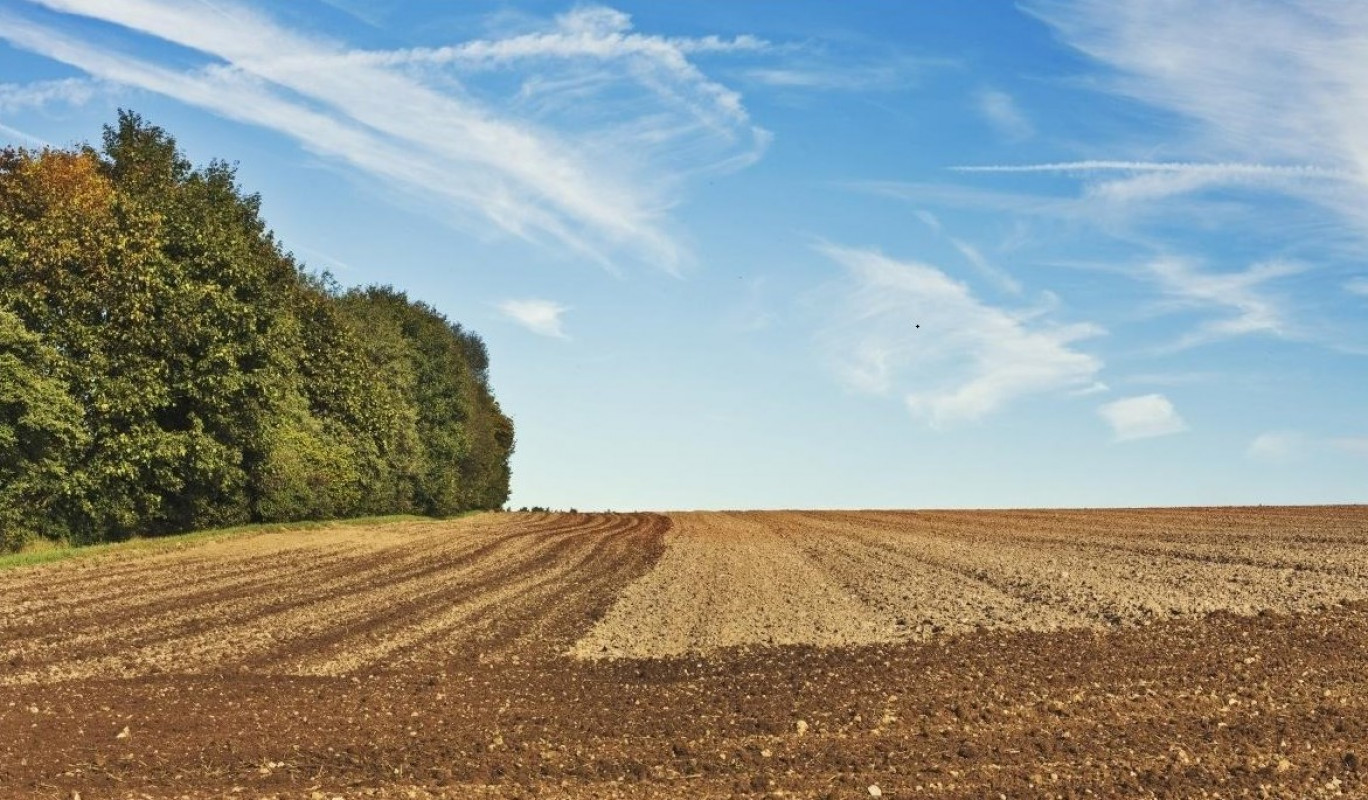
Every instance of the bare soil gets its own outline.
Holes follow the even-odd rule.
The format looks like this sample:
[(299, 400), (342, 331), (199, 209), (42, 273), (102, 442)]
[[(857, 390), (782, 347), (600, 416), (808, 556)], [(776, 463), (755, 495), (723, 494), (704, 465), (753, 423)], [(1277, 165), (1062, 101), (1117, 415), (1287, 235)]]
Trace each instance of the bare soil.
[(0, 797), (105, 798), (246, 797), (871, 797), (1035, 797), (1368, 797), (1368, 508), (1344, 507), (1070, 512), (870, 512), (594, 515), (489, 514), (455, 521), (261, 535), (135, 558), (57, 564), (0, 573)]
[(865, 644), (928, 639), (938, 635), (995, 629), (1047, 631), (1083, 627), (1106, 629), (1222, 610), (1237, 613), (1310, 611), (1368, 598), (1368, 510), (1360, 508), (953, 512), (762, 512), (674, 514), (667, 553), (650, 573), (628, 588), (609, 614), (573, 651), (579, 657), (669, 657), (746, 644)]

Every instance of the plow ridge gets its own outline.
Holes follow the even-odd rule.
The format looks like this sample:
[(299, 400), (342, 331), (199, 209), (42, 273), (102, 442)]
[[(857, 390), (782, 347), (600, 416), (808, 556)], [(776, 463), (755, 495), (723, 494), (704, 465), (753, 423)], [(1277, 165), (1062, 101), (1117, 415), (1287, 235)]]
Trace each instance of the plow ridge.
[(543, 541), (521, 536), (537, 546), (520, 551), (491, 566), (483, 563), (490, 554), (487, 550), (469, 561), (469, 568), (447, 576), (432, 589), (371, 611), (360, 625), (330, 628), (315, 637), (296, 639), (289, 647), (274, 650), (249, 663), (247, 667), (303, 662), (288, 669), (305, 674), (332, 674), (339, 671), (330, 658), (317, 656), (339, 650), (349, 654), (345, 660), (354, 666), (364, 666), (413, 648), (424, 641), (439, 638), (486, 608), (496, 607), (500, 615), (510, 612), (509, 604), (526, 601), (528, 593), (581, 564), (584, 559), (572, 555), (588, 546), (596, 550), (605, 546), (604, 536), (618, 535), (624, 531), (608, 526), (561, 532), (543, 531)]
[[(410, 583), (431, 576), (434, 570), (426, 540), (420, 548), (402, 549), (387, 547), (368, 552), (358, 551), (338, 559), (325, 559), (325, 569), (317, 570), (312, 560), (303, 555), (281, 570), (264, 569), (251, 580), (226, 586), (212, 583), (213, 575), (200, 579), (211, 588), (163, 598), (151, 608), (155, 613), (137, 614), (127, 610), (129, 622), (114, 628), (99, 622), (98, 618), (79, 613), (49, 634), (25, 636), (28, 651), (24, 661), (78, 661), (88, 654), (104, 654), (110, 641), (117, 639), (119, 650), (126, 654), (147, 647), (180, 641), (214, 627), (223, 632), (268, 620), (299, 607), (301, 596), (321, 595), (325, 598), (352, 597)], [(55, 660), (44, 652), (48, 643), (65, 649)], [(108, 601), (122, 608), (126, 594), (121, 592)], [(82, 605), (95, 605), (85, 598), (77, 598)]]
[[(528, 577), (574, 561), (574, 552), (602, 553), (608, 542), (631, 535), (661, 536), (649, 520), (623, 516), (543, 516), (514, 525), (494, 524), (488, 519), (412, 529), (396, 528), (385, 535), (360, 537), (346, 547), (320, 553), (291, 540), (314, 534), (282, 534), (284, 542), (260, 536), (239, 544), (265, 551), (245, 556), (242, 548), (228, 548), (216, 571), (213, 556), (195, 552), (183, 554), (191, 573), (152, 589), (135, 582), (60, 582), (69, 589), (66, 603), (35, 615), (23, 602), (7, 608), (0, 629), (0, 655), (10, 668), (0, 673), (0, 684), (222, 669), (287, 670), (297, 662), (310, 671), (337, 671), (327, 665), (339, 659), (356, 664), (375, 662), (352, 654), (381, 632), (391, 640), (408, 635), (406, 647), (417, 647), (429, 633), (421, 633), (427, 621), (492, 593), (504, 582), (528, 587)], [(120, 626), (107, 624), (111, 608), (127, 615)], [(175, 570), (179, 563), (171, 559), (160, 567)]]
[(0, 796), (160, 800), (183, 797), (453, 798), (544, 795), (570, 798), (847, 797), (895, 797), (1364, 796), (1363, 742), (1368, 741), (1368, 587), (1362, 578), (1368, 546), (1368, 508), (952, 512), (749, 512), (661, 514), (486, 514), (446, 521), (249, 536), (123, 559), (0, 572)]

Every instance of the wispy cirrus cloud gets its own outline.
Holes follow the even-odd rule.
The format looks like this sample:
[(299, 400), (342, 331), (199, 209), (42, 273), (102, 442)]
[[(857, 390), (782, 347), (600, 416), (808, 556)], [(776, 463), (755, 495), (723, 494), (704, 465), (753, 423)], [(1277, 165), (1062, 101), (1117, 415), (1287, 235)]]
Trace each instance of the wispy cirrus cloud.
[(931, 230), (936, 233), (941, 233), (944, 228), (943, 224), (937, 216), (929, 210), (923, 209), (916, 209), (913, 213), (919, 220)]
[(1000, 134), (1009, 139), (1018, 141), (1028, 138), (1034, 134), (1035, 128), (1010, 94), (997, 89), (984, 89), (977, 94), (975, 100), (978, 111)]
[(23, 84), (6, 83), (0, 84), (0, 113), (10, 113), (31, 108), (42, 108), (58, 103), (70, 105), (81, 105), (88, 102), (99, 93), (101, 87), (91, 80), (75, 78), (40, 81)]
[[(923, 203), (933, 200), (1015, 215), (1069, 236), (1103, 233), (1109, 240), (1162, 253), (1200, 254), (1206, 257), (1168, 261), (1142, 274), (1162, 291), (1167, 305), (1202, 310), (1213, 316), (1167, 349), (1181, 349), (1208, 341), (1255, 334), (1312, 342), (1343, 352), (1363, 353), (1363, 325), (1344, 304), (1325, 303), (1325, 285), (1360, 262), (1368, 248), (1368, 138), (1368, 6), (1357, 4), (1206, 1), (1175, 3), (1134, 0), (1028, 0), (1022, 6), (1050, 26), (1061, 41), (1091, 59), (1085, 85), (1103, 95), (1135, 102), (1125, 105), (1128, 134), (1074, 145), (1072, 151), (1101, 157), (954, 166), (963, 186), (891, 185), (877, 189)], [(1206, 273), (1191, 266), (1204, 260), (1218, 265), (1236, 251), (1243, 265), (1260, 260), (1257, 250), (1297, 257), (1311, 274), (1294, 284), (1274, 285), (1299, 267), (1260, 265), (1241, 272)], [(991, 178), (1010, 185), (1010, 192), (984, 185)], [(1314, 305), (1324, 310), (1314, 316), (1298, 310)]]
[(1163, 258), (1150, 263), (1147, 270), (1176, 308), (1224, 311), (1224, 316), (1204, 322), (1177, 342), (1175, 348), (1185, 348), (1212, 341), (1251, 334), (1260, 334), (1287, 337), (1296, 333), (1293, 324), (1275, 296), (1261, 289), (1262, 285), (1277, 279), (1301, 273), (1307, 268), (1301, 264), (1274, 261), (1257, 264), (1241, 272), (1219, 273), (1201, 272), (1190, 261), (1174, 258)]
[(1336, 452), (1368, 457), (1368, 437), (1358, 436), (1316, 436), (1293, 430), (1267, 431), (1255, 436), (1246, 449), (1246, 456), (1253, 460), (1273, 464), (1296, 462), (1307, 458), (1322, 457), (1326, 454)]
[(1268, 463), (1286, 463), (1297, 459), (1303, 455), (1310, 444), (1306, 436), (1296, 431), (1269, 431), (1257, 435), (1246, 448), (1246, 456), (1253, 460)]
[[(607, 8), (583, 7), (551, 21), (541, 36), (476, 41), (451, 50), (357, 53), (338, 43), (289, 29), (241, 3), (185, 4), (162, 0), (134, 0), (113, 4), (89, 0), (33, 0), (51, 10), (95, 19), (200, 52), (207, 60), (195, 68), (149, 62), (61, 32), (12, 12), (0, 12), (0, 37), (11, 44), (78, 67), (97, 79), (163, 94), (232, 119), (266, 127), (295, 138), (305, 148), (442, 203), (472, 227), (493, 225), (511, 235), (570, 248), (608, 264), (622, 256), (676, 270), (686, 259), (686, 251), (670, 230), (669, 212), (684, 179), (695, 172), (737, 169), (761, 156), (769, 134), (750, 122), (737, 94), (706, 78), (689, 60), (691, 53), (760, 46), (749, 40), (671, 40), (633, 34), (629, 17)], [(516, 61), (527, 85), (553, 95), (558, 89), (545, 77), (578, 74), (585, 60), (594, 62), (596, 72), (583, 89), (596, 97), (632, 89), (631, 103), (613, 106), (613, 117), (571, 113), (594, 104), (528, 106), (515, 96), (479, 92), (459, 71), (431, 77), (412, 70), (413, 63), (467, 64)]]
[(745, 68), (738, 73), (740, 78), (748, 83), (772, 89), (819, 92), (833, 91), (850, 92), (874, 92), (897, 91), (919, 86), (928, 73), (960, 66), (957, 60), (933, 56), (920, 56), (897, 52), (871, 55), (867, 47), (855, 52), (829, 42), (822, 44), (772, 46), (774, 52), (785, 56), (776, 63)]
[(1170, 435), (1186, 431), (1187, 426), (1170, 400), (1162, 394), (1149, 394), (1116, 400), (1099, 407), (1098, 412), (1112, 429), (1115, 441), (1124, 442)]
[[(1330, 163), (1363, 175), (1368, 156), (1359, 145), (1368, 113), (1361, 101), (1364, 84), (1362, 36), (1368, 28), (1368, 8), (1357, 4), (1250, 2), (1234, 3), (1215, 0), (1181, 3), (1154, 3), (1141, 0), (1036, 0), (1025, 7), (1054, 28), (1064, 41), (1112, 70), (1101, 79), (1104, 88), (1156, 107), (1172, 110), (1203, 126), (1193, 145), (1245, 156), (1248, 160), (1299, 163)], [(1213, 31), (1220, 31), (1219, 46), (1213, 46)]]
[(543, 299), (510, 299), (499, 304), (498, 309), (508, 319), (534, 333), (545, 336), (564, 339), (568, 338), (563, 329), (562, 316), (571, 309), (557, 302)]
[[(1219, 228), (1234, 229), (1268, 217), (1260, 213), (1268, 200), (1314, 193), (1308, 186), (1343, 187), (1351, 185), (1330, 176), (1320, 177), (1313, 170), (1284, 172), (1247, 172), (1248, 179), (1209, 177), (1214, 173), (1202, 169), (1190, 171), (1162, 171), (1129, 173), (1118, 179), (1092, 180), (1086, 170), (1076, 173), (1083, 178), (1076, 189), (1055, 184), (1043, 190), (1037, 182), (1027, 186), (1015, 183), (1009, 188), (990, 186), (982, 182), (867, 180), (844, 183), (849, 190), (903, 200), (917, 205), (1000, 213), (1013, 218), (1067, 226), (1063, 231), (1075, 236), (1085, 230), (1162, 251), (1166, 237), (1177, 232)], [(1345, 250), (1361, 254), (1364, 245), (1342, 222), (1315, 206), (1283, 207), (1272, 225), (1266, 224), (1255, 233), (1274, 231), (1290, 236), (1337, 245), (1355, 242)], [(956, 174), (1027, 173), (1067, 173), (1072, 164), (1020, 164), (1016, 165), (972, 165), (947, 168)], [(1215, 193), (1203, 197), (1204, 189), (1240, 189), (1241, 203)], [(1153, 233), (1158, 226), (1165, 234)]]
[[(1335, 177), (1336, 182), (1298, 188), (1306, 198), (1331, 210), (1368, 234), (1368, 149), (1362, 135), (1368, 128), (1368, 63), (1363, 44), (1368, 34), (1368, 6), (1350, 3), (1235, 3), (1213, 0), (1184, 3), (1156, 3), (1139, 0), (1035, 0), (1025, 8), (1053, 27), (1064, 41), (1108, 69), (1097, 84), (1105, 90), (1180, 116), (1191, 123), (1190, 134), (1169, 146), (1214, 163), (1207, 169), (1174, 171), (1149, 182), (1173, 185), (1181, 175), (1199, 188), (1221, 178), (1295, 180), (1299, 165), (1311, 165), (1319, 177)], [(1213, 31), (1220, 31), (1219, 46), (1213, 46)]]
[(0, 133), (11, 140), (16, 140), (30, 143), (39, 147), (52, 147), (52, 143), (42, 138), (29, 133), (4, 124), (0, 122)]
[[(1140, 203), (1138, 189), (1128, 200), (1119, 189), (1110, 199), (1090, 193), (1077, 196), (1004, 191), (963, 185), (886, 181), (848, 184), (854, 190), (900, 199), (914, 204), (997, 212), (1034, 225), (1057, 236), (1037, 235), (1037, 247), (1080, 235), (1079, 221), (1131, 246), (1166, 253), (1138, 267), (1113, 258), (1079, 260), (1053, 253), (1034, 257), (1036, 263), (1127, 276), (1159, 290), (1159, 297), (1144, 301), (1146, 307), (1163, 311), (1190, 311), (1210, 316), (1176, 341), (1154, 344), (1158, 352), (1181, 350), (1205, 343), (1239, 336), (1260, 335), (1305, 342), (1348, 353), (1363, 353), (1363, 319), (1331, 308), (1320, 314), (1307, 313), (1313, 305), (1325, 307), (1323, 292), (1336, 261), (1348, 255), (1361, 264), (1362, 248), (1335, 237), (1344, 235), (1344, 226), (1329, 222), (1323, 212), (1311, 212), (1324, 226), (1303, 227), (1283, 214), (1285, 207), (1272, 212), (1261, 206), (1217, 201), (1214, 208), (1188, 202), (1144, 203), (1155, 208), (1155, 217), (1138, 221), (1144, 214), (1117, 207)], [(1238, 269), (1214, 270), (1204, 264), (1229, 260), (1218, 251), (1203, 257), (1204, 242), (1188, 238), (1182, 227), (1200, 216), (1197, 226), (1210, 231), (1242, 231), (1243, 246), (1253, 239), (1284, 250), (1300, 251), (1296, 259), (1275, 257)], [(1368, 296), (1368, 278), (1360, 276), (1329, 283), (1350, 295)], [(1054, 171), (1076, 164), (974, 167), (976, 171)], [(1301, 168), (1284, 171), (1290, 176), (1311, 174), (1306, 180), (1339, 180), (1338, 176)], [(1163, 235), (1144, 230), (1147, 223), (1158, 223)], [(1283, 174), (1283, 171), (1254, 168), (1252, 174)], [(1264, 220), (1264, 227), (1245, 228)], [(1147, 199), (1159, 200), (1157, 189)], [(1286, 225), (1279, 234), (1268, 231)]]
[(629, 14), (603, 6), (580, 6), (556, 17), (552, 29), (494, 39), (479, 39), (445, 47), (405, 49), (379, 52), (354, 51), (346, 55), (348, 61), (381, 66), (422, 65), (452, 66), (462, 75), (473, 71), (555, 63), (555, 80), (538, 79), (523, 81), (523, 99), (551, 86), (603, 87), (621, 82), (624, 75), (660, 100), (664, 100), (710, 132), (732, 141), (748, 137), (753, 145), (768, 142), (768, 134), (751, 123), (740, 93), (708, 77), (689, 57), (693, 55), (766, 52), (773, 45), (749, 34), (725, 39), (714, 35), (692, 38), (649, 35), (636, 32)]
[(881, 196), (917, 204), (980, 211), (988, 211), (1027, 216), (1036, 216), (1066, 219), (1085, 215), (1088, 210), (1078, 198), (1063, 196), (1049, 196), (1023, 191), (999, 190), (946, 182), (883, 180), (857, 180), (847, 182), (842, 185), (851, 191)]
[(1060, 174), (1082, 179), (1087, 200), (1103, 200), (1113, 204), (1133, 204), (1195, 193), (1221, 187), (1238, 187), (1295, 194), (1301, 196), (1323, 196), (1326, 187), (1336, 188), (1354, 184), (1359, 177), (1345, 170), (1309, 164), (1284, 165), (1253, 163), (1154, 162), (1110, 160), (1086, 160), (1084, 161), (1016, 164), (964, 165), (950, 167), (952, 171), (964, 173)]
[(1077, 342), (1103, 334), (1099, 327), (1082, 323), (1058, 325), (1043, 321), (1038, 310), (1013, 311), (983, 303), (965, 286), (934, 267), (919, 262), (894, 260), (876, 251), (824, 245), (818, 249), (846, 270), (842, 307), (821, 335), (822, 345), (844, 382), (854, 389), (874, 393), (899, 392), (913, 416), (936, 428), (981, 419), (1024, 397), (1085, 389), (1095, 384), (1102, 361), (1076, 348)]
[(725, 38), (713, 35), (694, 38), (650, 35), (634, 32), (630, 15), (610, 7), (589, 5), (578, 7), (558, 16), (554, 29), (496, 39), (483, 39), (442, 47), (412, 48), (385, 52), (357, 53), (351, 57), (389, 64), (418, 62), (429, 63), (460, 63), (492, 65), (534, 57), (570, 58), (580, 56), (590, 56), (600, 60), (616, 60), (626, 56), (640, 55), (698, 81), (708, 80), (683, 57), (691, 54), (712, 52), (763, 51), (773, 48), (772, 44), (758, 37), (747, 35)]
[(377, 29), (383, 28), (392, 3), (383, 3), (376, 0), (321, 0), (322, 3), (360, 22)]
[(903, 83), (897, 68), (885, 66), (859, 68), (839, 67), (758, 67), (745, 70), (742, 76), (749, 82), (773, 88), (821, 91), (872, 91), (892, 89)]
[(977, 272), (997, 289), (1015, 295), (1022, 294), (1023, 288), (1020, 282), (1007, 271), (995, 265), (985, 256), (980, 248), (965, 240), (947, 233), (944, 224), (935, 214), (924, 209), (916, 209), (913, 213), (929, 230), (939, 236), (943, 236), (949, 243)]
[(961, 172), (1035, 173), (1061, 173), (1082, 174), (1100, 172), (1190, 174), (1205, 175), (1226, 179), (1244, 176), (1270, 176), (1303, 177), (1349, 180), (1354, 175), (1343, 171), (1310, 165), (1279, 165), (1235, 163), (1152, 162), (1107, 160), (1087, 160), (1083, 161), (1025, 164), (972, 165), (952, 166), (950, 170)]
[(982, 253), (979, 249), (970, 243), (955, 237), (949, 237), (950, 243), (977, 271), (994, 284), (997, 288), (1012, 294), (1021, 294), (1023, 290), (1021, 284), (1008, 273), (991, 263)]

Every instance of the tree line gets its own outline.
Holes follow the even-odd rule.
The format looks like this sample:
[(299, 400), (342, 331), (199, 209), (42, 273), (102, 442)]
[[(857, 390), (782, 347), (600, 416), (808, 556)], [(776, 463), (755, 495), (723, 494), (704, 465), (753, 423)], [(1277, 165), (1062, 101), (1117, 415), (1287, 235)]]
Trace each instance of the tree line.
[(260, 217), (260, 196), (243, 192), (232, 166), (219, 160), (195, 169), (166, 132), (123, 110), (116, 124), (105, 127), (102, 148), (0, 149), (0, 550), (16, 549), (35, 537), (86, 543), (247, 523), (398, 513), (444, 516), (470, 509), (500, 508), (508, 498), (513, 428), (490, 391), (487, 348), (477, 335), (389, 286), (342, 290), (326, 276), (308, 274), (282, 246)]

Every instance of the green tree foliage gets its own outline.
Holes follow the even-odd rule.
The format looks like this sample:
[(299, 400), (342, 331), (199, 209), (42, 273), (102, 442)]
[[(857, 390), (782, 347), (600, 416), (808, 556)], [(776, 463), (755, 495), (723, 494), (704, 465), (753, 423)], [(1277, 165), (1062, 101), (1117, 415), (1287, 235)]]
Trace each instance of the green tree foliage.
[(402, 406), (418, 410), (416, 420), (403, 419), (404, 432), (415, 431), (422, 450), (404, 462), (420, 466), (416, 473), (406, 477), (413, 481), (416, 502), (424, 513), (441, 516), (466, 508), (498, 508), (506, 502), (509, 490), (508, 460), (513, 446), (512, 422), (502, 413), (488, 386), (488, 357), (483, 341), (423, 303), (411, 301), (402, 293), (386, 286), (351, 291), (341, 297), (342, 306), (357, 326), (369, 332), (368, 351), (371, 373), (386, 376), (385, 385), (402, 391)]
[(106, 128), (102, 150), (0, 150), (0, 504), (0, 536), (9, 548), (31, 535), (94, 541), (236, 523), (417, 511), (440, 516), (506, 502), (513, 433), (489, 388), (487, 352), (479, 338), (395, 290), (379, 287), (347, 292), (302, 271), (260, 218), (260, 197), (242, 192), (232, 167), (220, 161), (195, 170), (166, 132), (122, 111), (116, 125)]
[(0, 308), (0, 549), (17, 549), (35, 535), (58, 539), (66, 532), (60, 512), (62, 503), (73, 493), (68, 466), (86, 440), (80, 406), (71, 398), (62, 382), (51, 374), (61, 358), (25, 327), (17, 316)]

